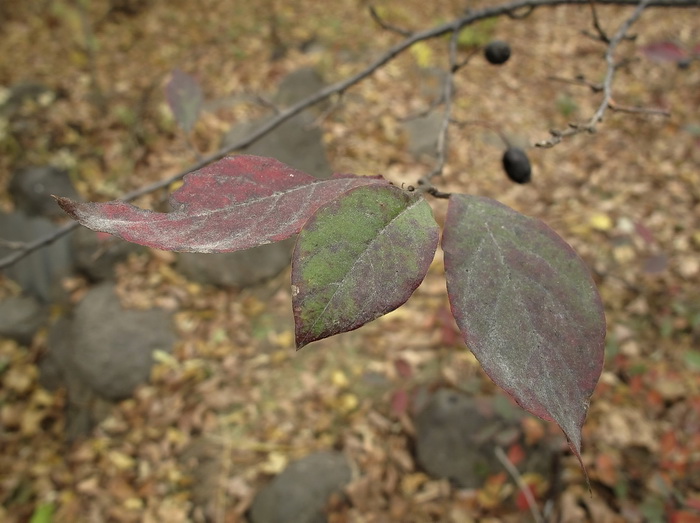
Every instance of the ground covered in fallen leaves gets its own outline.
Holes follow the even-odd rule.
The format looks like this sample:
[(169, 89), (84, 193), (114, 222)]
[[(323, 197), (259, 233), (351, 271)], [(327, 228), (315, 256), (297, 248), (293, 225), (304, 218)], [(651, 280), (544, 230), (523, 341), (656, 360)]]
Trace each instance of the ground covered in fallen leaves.
[[(187, 281), (174, 270), (174, 254), (154, 252), (132, 257), (119, 268), (118, 286), (125, 306), (161, 306), (174, 311), (181, 341), (172, 356), (160, 355), (150, 383), (120, 405), (88, 438), (70, 445), (63, 441), (63, 397), (38, 387), (36, 363), (47, 343), (42, 333), (28, 347), (0, 340), (0, 520), (12, 522), (53, 513), (53, 521), (242, 521), (256, 491), (292, 460), (319, 449), (342, 448), (357, 468), (346, 499), (330, 507), (330, 522), (523, 521), (529, 516), (512, 503), (519, 491), (506, 471), (495, 471), (482, 490), (458, 490), (421, 472), (412, 456), (410, 411), (396, 392), (428, 390), (439, 385), (480, 393), (498, 393), (459, 338), (449, 314), (439, 253), (426, 281), (403, 308), (356, 331), (294, 350), (288, 272), (259, 288), (241, 291), (207, 288)], [(672, 117), (608, 112), (597, 134), (578, 136), (548, 150), (532, 149), (533, 184), (515, 187), (500, 170), (501, 145), (490, 130), (472, 124), (454, 128), (448, 164), (440, 189), (487, 195), (548, 223), (575, 247), (593, 269), (605, 304), (608, 324), (606, 364), (584, 427), (583, 457), (593, 485), (591, 497), (575, 458), (566, 456), (554, 493), (561, 521), (700, 521), (700, 88), (700, 61), (686, 69), (644, 58), (634, 46), (670, 39), (690, 47), (700, 42), (697, 12), (652, 10), (634, 26), (637, 42), (623, 42), (619, 58), (631, 59), (617, 75), (614, 99), (618, 105), (668, 108)], [(73, 1), (10, 3), (0, 21), (0, 87), (30, 81), (45, 85), (58, 94), (22, 108), (26, 127), (19, 133), (0, 122), (0, 188), (16, 166), (48, 163), (66, 167), (83, 197), (107, 200), (177, 172), (196, 159), (193, 149), (178, 131), (165, 101), (164, 86), (175, 67), (198, 76), (209, 103), (190, 140), (200, 152), (213, 152), (229, 126), (270, 111), (255, 98), (269, 94), (283, 75), (302, 66), (314, 66), (331, 82), (357, 72), (401, 37), (374, 25), (363, 2), (300, 0), (280, 2), (93, 1), (83, 17)], [(464, 37), (467, 45), (498, 38), (510, 41), (514, 56), (501, 68), (490, 67), (478, 54), (456, 77), (456, 119), (488, 122), (521, 146), (548, 138), (548, 130), (589, 118), (601, 98), (587, 87), (561, 81), (582, 75), (597, 83), (604, 73), (603, 46), (580, 32), (591, 28), (587, 8), (540, 9), (524, 20), (503, 19), (480, 25)], [(430, 158), (416, 159), (409, 153), (400, 120), (427, 110), (440, 87), (434, 70), (446, 66), (446, 38), (415, 47), (348, 92), (320, 123), (335, 172), (382, 173), (394, 182), (411, 184), (433, 167)], [(419, 30), (461, 12), (464, 1), (378, 2), (380, 13), (397, 26)], [(184, 458), (205, 444), (219, 453), (207, 473), (190, 471)], [(599, 8), (604, 27), (614, 28), (629, 15), (629, 9)], [(76, 278), (64, 283), (77, 303), (89, 284)], [(159, 192), (139, 200), (139, 206), (155, 205), (164, 195)], [(435, 201), (436, 218), (444, 220), (445, 201)], [(3, 193), (0, 204), (9, 211), (12, 201)]]

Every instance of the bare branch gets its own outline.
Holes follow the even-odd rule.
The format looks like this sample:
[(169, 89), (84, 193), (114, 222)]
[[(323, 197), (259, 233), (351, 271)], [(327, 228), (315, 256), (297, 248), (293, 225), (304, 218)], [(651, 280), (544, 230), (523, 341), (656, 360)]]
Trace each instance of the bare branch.
[[(222, 158), (234, 151), (246, 148), (294, 116), (311, 106), (333, 95), (344, 91), (360, 82), (418, 42), (439, 37), (446, 34), (454, 33), (475, 22), (489, 18), (516, 14), (524, 9), (533, 9), (539, 7), (552, 7), (562, 5), (587, 5), (590, 0), (516, 0), (505, 3), (476, 10), (472, 10), (453, 20), (413, 34), (388, 49), (364, 69), (353, 76), (324, 88), (280, 112), (268, 122), (244, 138), (204, 157), (180, 172), (168, 178), (126, 194), (120, 199), (130, 201), (168, 186), (188, 174)], [(36, 250), (52, 243), (77, 227), (77, 222), (71, 222), (53, 233), (30, 242), (15, 252), (0, 259), (0, 269), (10, 266)], [(697, 8), (700, 4), (700, 0), (653, 0), (643, 3), (643, 7), (682, 8)], [(637, 0), (597, 0), (598, 4), (628, 6), (638, 5)], [(606, 76), (606, 92), (610, 90), (615, 67)], [(601, 105), (604, 112), (611, 97), (606, 93), (605, 104)], [(599, 121), (602, 114), (594, 121)], [(612, 54), (609, 47), (608, 55)]]
[(336, 99), (324, 110), (315, 118), (313, 122), (305, 127), (308, 129), (319, 126), (335, 111), (342, 105), (344, 93), (345, 92), (341, 91), (337, 95)]
[(574, 85), (585, 86), (589, 87), (593, 91), (591, 92), (597, 93), (603, 91), (604, 88), (602, 84), (592, 82), (586, 79), (582, 74), (572, 79), (562, 77), (550, 76), (549, 80), (570, 84)]
[(500, 447), (495, 447), (495, 454), (497, 458), (508, 472), (516, 483), (518, 487), (525, 497), (534, 520), (537, 523), (545, 523), (544, 518), (538, 509), (537, 504), (528, 485), (523, 480), (519, 472)]
[(549, 140), (542, 141), (535, 144), (538, 147), (549, 148), (561, 142), (563, 138), (586, 132), (592, 133), (596, 132), (596, 126), (602, 119), (612, 100), (612, 86), (614, 77), (619, 65), (615, 60), (615, 52), (620, 42), (624, 39), (632, 25), (637, 21), (643, 12), (652, 2), (649, 0), (642, 0), (634, 11), (626, 21), (622, 23), (615, 34), (610, 40), (605, 56), (607, 67), (605, 78), (603, 82), (603, 99), (598, 108), (587, 123), (579, 124), (570, 124), (568, 129), (564, 131), (549, 131), (552, 136)]
[(659, 116), (670, 117), (671, 115), (670, 111), (664, 109), (658, 108), (653, 108), (637, 107), (618, 105), (612, 99), (608, 107), (611, 111), (618, 112), (634, 114), (657, 115)]
[(451, 122), (453, 124), (462, 127), (472, 126), (477, 126), (488, 129), (498, 135), (501, 140), (506, 148), (511, 147), (511, 143), (505, 134), (498, 128), (494, 126), (491, 122), (480, 120), (460, 120), (452, 119)]
[(16, 250), (25, 248), (26, 244), (25, 242), (17, 241), (5, 240), (7, 239), (0, 238), (0, 247), (7, 248), (7, 249)]
[(595, 0), (590, 0), (589, 2), (592, 15), (592, 19), (594, 28), (596, 31), (596, 35), (584, 30), (584, 34), (591, 37), (591, 38), (596, 39), (608, 44), (610, 43), (610, 39), (602, 27), (599, 20), (595, 6)]
[[(431, 180), (435, 177), (442, 174), (447, 160), (448, 149), (449, 129), (451, 119), (454, 94), (454, 75), (459, 69), (457, 58), (457, 52), (459, 32), (454, 30), (449, 42), (449, 74), (445, 75), (442, 97), (444, 104), (444, 112), (443, 117), (438, 135), (438, 139), (436, 148), (437, 158), (435, 167), (427, 174), (416, 183), (426, 191), (434, 188), (431, 184)], [(434, 192), (430, 192), (435, 196)]]
[(529, 5), (521, 12), (517, 12), (516, 10), (508, 12), (507, 14), (511, 19), (520, 20), (527, 18), (530, 14), (534, 11), (535, 5)]
[(370, 6), (369, 10), (372, 17), (379, 26), (384, 29), (398, 34), (405, 37), (409, 37), (413, 34), (411, 31), (403, 29), (385, 22), (379, 15), (376, 10), (374, 6)]

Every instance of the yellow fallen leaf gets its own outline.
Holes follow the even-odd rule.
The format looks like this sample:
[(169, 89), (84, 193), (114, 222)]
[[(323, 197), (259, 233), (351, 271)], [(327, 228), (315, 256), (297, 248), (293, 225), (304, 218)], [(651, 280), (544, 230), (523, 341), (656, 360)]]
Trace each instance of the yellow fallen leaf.
[(286, 348), (294, 346), (295, 339), (294, 334), (291, 330), (286, 330), (279, 333), (272, 334), (272, 342), (277, 346)]
[(349, 381), (346, 375), (340, 370), (335, 370), (332, 374), (332, 381), (335, 386), (339, 388), (347, 388), (349, 384)]
[(597, 213), (590, 217), (589, 222), (590, 226), (594, 229), (601, 231), (606, 231), (610, 230), (613, 226), (612, 220), (607, 214), (601, 213)]
[(135, 464), (135, 460), (131, 457), (119, 451), (113, 450), (108, 453), (107, 456), (111, 463), (116, 467), (121, 470), (127, 470), (132, 468)]
[(337, 405), (337, 409), (343, 414), (347, 414), (351, 412), (356, 409), (359, 405), (359, 401), (356, 395), (347, 393), (341, 395), (338, 399)]
[(6, 373), (3, 382), (4, 387), (19, 394), (24, 394), (30, 391), (33, 387), (38, 374), (37, 366), (31, 365), (19, 365), (11, 367)]
[(434, 59), (432, 50), (428, 44), (424, 42), (418, 42), (410, 48), (410, 51), (416, 60), (416, 61), (420, 67), (426, 68), (432, 65)]
[(124, 501), (124, 507), (130, 510), (139, 510), (143, 508), (143, 502), (144, 501), (139, 498), (135, 497), (130, 497)]
[(430, 479), (423, 473), (418, 472), (404, 476), (401, 481), (401, 490), (404, 495), (410, 496), (416, 493), (421, 486)]
[(288, 462), (288, 458), (283, 454), (279, 452), (271, 452), (268, 456), (267, 461), (261, 465), (261, 470), (269, 474), (278, 474), (284, 470)]
[(169, 353), (162, 350), (154, 350), (153, 353), (153, 358), (155, 362), (164, 364), (165, 365), (176, 368), (179, 367), (179, 361)]

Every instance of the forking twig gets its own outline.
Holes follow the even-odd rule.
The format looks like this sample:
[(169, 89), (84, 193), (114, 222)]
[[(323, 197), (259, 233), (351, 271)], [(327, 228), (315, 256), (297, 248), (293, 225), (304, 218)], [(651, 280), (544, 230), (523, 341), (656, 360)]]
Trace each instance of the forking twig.
[[(124, 195), (121, 200), (130, 201), (168, 186), (188, 174), (222, 158), (233, 151), (246, 148), (303, 110), (337, 93), (344, 91), (368, 77), (416, 43), (458, 31), (464, 27), (480, 20), (520, 12), (524, 9), (565, 5), (587, 5), (591, 0), (515, 0), (515, 1), (468, 12), (454, 20), (414, 34), (391, 47), (364, 69), (353, 76), (322, 89), (284, 110), (248, 136), (217, 151), (201, 159), (173, 176)], [(0, 269), (10, 266), (33, 252), (50, 244), (78, 227), (78, 222), (70, 222), (52, 233), (29, 242), (23, 247), (0, 259)], [(698, 0), (654, 0), (644, 3), (644, 7), (661, 7), (692, 8), (698, 6)], [(597, 0), (598, 4), (637, 6), (637, 0)], [(609, 74), (609, 82), (611, 85), (613, 75)]]
[(639, 18), (644, 10), (653, 3), (649, 0), (642, 0), (632, 14), (619, 28), (615, 34), (609, 41), (605, 56), (607, 67), (605, 78), (602, 85), (603, 99), (598, 108), (588, 122), (579, 124), (571, 123), (566, 130), (550, 130), (552, 137), (547, 140), (541, 141), (535, 144), (537, 147), (548, 148), (552, 147), (560, 143), (563, 138), (571, 136), (585, 132), (592, 133), (596, 132), (596, 126), (602, 119), (607, 109), (609, 109), (612, 103), (612, 85), (615, 74), (619, 66), (615, 61), (615, 53), (616, 49), (622, 40), (626, 37), (627, 33), (631, 27)]

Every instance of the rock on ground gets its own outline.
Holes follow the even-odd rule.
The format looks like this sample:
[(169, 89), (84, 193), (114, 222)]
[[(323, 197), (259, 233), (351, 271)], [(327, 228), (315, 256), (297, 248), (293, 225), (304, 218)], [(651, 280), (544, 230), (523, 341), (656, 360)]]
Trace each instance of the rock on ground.
[[(188, 278), (201, 283), (221, 286), (246, 287), (258, 284), (279, 274), (290, 262), (294, 239), (236, 252), (215, 254), (181, 253), (178, 258), (178, 269)], [(275, 158), (286, 164), (320, 178), (328, 177), (332, 173), (324, 148), (321, 130), (313, 125), (315, 111), (311, 108), (287, 121), (249, 147), (240, 151), (249, 154)], [(323, 81), (315, 70), (305, 68), (291, 73), (282, 80), (274, 101), (281, 106), (293, 104), (323, 87)], [(269, 117), (256, 121), (238, 124), (224, 137), (222, 145), (231, 144), (247, 136), (269, 121)]]
[(57, 204), (52, 195), (68, 197), (75, 200), (79, 198), (77, 193), (71, 181), (67, 171), (51, 166), (39, 166), (18, 169), (14, 172), (9, 185), (9, 191), (17, 208), (32, 216), (42, 216), (50, 218), (65, 218), (66, 214)]
[[(17, 282), (24, 291), (43, 302), (48, 302), (62, 299), (62, 291), (59, 279), (74, 272), (74, 263), (72, 250), (69, 238), (64, 236), (51, 244), (34, 252), (3, 271), (7, 276)], [(0, 214), (0, 237), (5, 240), (16, 242), (29, 242), (54, 232), (58, 229), (57, 225), (43, 217), (32, 217), (20, 211), (7, 214)], [(13, 252), (10, 248), (0, 246), (0, 258)]]
[[(436, 390), (415, 418), (416, 432), (415, 445), (418, 463), (430, 476), (448, 479), (461, 488), (480, 488), (488, 477), (505, 469), (496, 457), (495, 450), (497, 446), (507, 449), (510, 445), (523, 440), (518, 421), (526, 414), (513, 406), (507, 405), (508, 409), (498, 408), (494, 398), (468, 396), (458, 391), (443, 388)], [(527, 457), (519, 466), (522, 470), (547, 475), (553, 454), (551, 442), (543, 441), (541, 445), (525, 449)]]
[(342, 490), (351, 480), (351, 470), (343, 454), (336, 452), (317, 452), (291, 464), (255, 497), (249, 513), (251, 523), (322, 523), (326, 521), (324, 510), (331, 495)]
[(30, 296), (17, 296), (0, 300), (0, 337), (6, 337), (18, 341), (19, 343), (28, 344), (38, 330), (48, 318), (48, 312), (47, 308), (41, 305), (37, 300)]
[(160, 350), (170, 353), (177, 338), (169, 314), (160, 309), (142, 310), (127, 310), (122, 308), (111, 283), (95, 286), (77, 307), (72, 317), (57, 325), (53, 330), (49, 340), (49, 355), (61, 370), (65, 380), (81, 380), (101, 397), (115, 401), (129, 397), (137, 385), (147, 382), (153, 362), (153, 351)]

